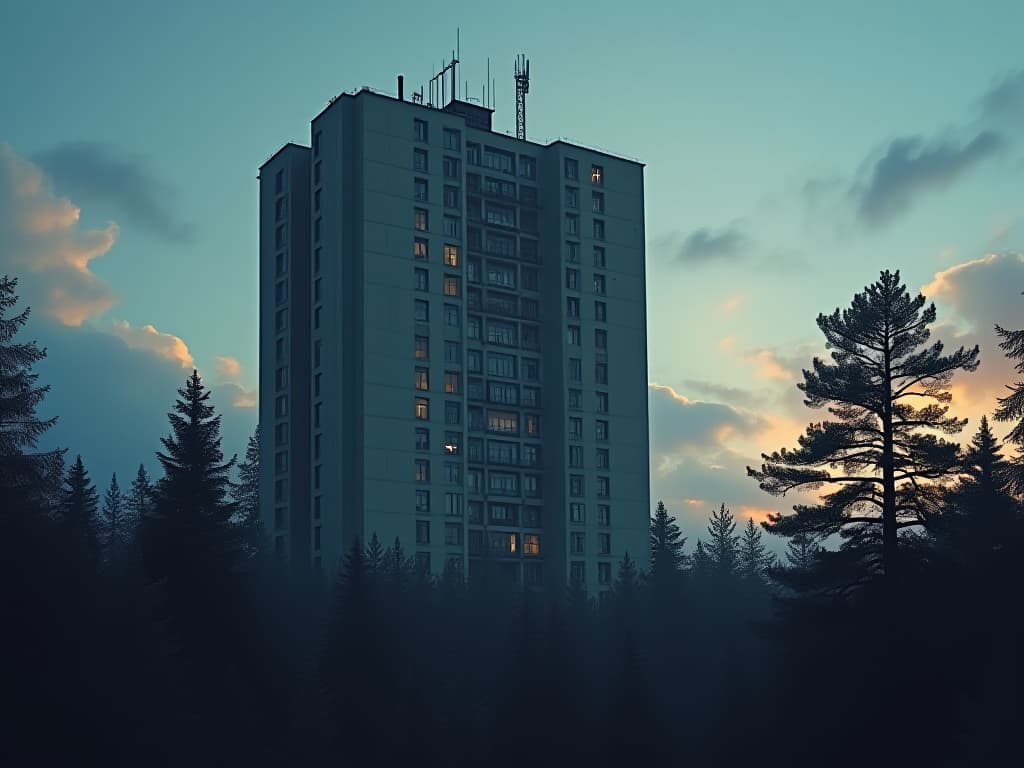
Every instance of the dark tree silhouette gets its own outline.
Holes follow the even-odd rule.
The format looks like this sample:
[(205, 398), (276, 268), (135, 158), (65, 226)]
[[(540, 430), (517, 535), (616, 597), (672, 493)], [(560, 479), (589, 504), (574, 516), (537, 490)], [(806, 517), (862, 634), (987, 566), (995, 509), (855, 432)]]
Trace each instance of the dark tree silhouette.
[(792, 537), (787, 544), (786, 559), (788, 567), (803, 572), (808, 572), (815, 567), (821, 547), (814, 542), (807, 534), (799, 533)]
[(238, 468), (238, 482), (230, 482), (230, 493), (237, 510), (233, 519), (234, 524), (238, 526), (246, 555), (251, 556), (264, 552), (264, 530), (260, 516), (260, 495), (259, 491), (260, 479), (259, 465), (260, 443), (260, 430), (258, 425), (248, 440), (245, 456)]
[[(1002, 422), (1016, 422), (1007, 437), (1007, 441), (1015, 445), (1017, 450), (1012, 466), (1010, 489), (1016, 495), (1024, 494), (1024, 381), (1019, 381), (1007, 386), (1011, 393), (998, 399), (999, 404), (994, 414), (995, 420)], [(1015, 369), (1018, 375), (1024, 375), (1024, 330), (1008, 330), (997, 324), (994, 329), (1003, 340), (1000, 344), (1007, 358), (1015, 361)]]
[(102, 516), (105, 535), (105, 548), (108, 558), (116, 556), (117, 552), (129, 542), (131, 533), (127, 517), (126, 500), (120, 489), (116, 473), (114, 473), (103, 498)]
[(125, 500), (125, 507), (130, 520), (130, 525), (133, 529), (137, 529), (153, 507), (153, 487), (144, 466), (140, 464), (135, 478), (132, 482)]
[(720, 577), (732, 576), (737, 569), (738, 549), (739, 537), (735, 535), (736, 524), (730, 510), (722, 503), (720, 509), (712, 511), (707, 528), (709, 536), (708, 543), (705, 547), (711, 569), (714, 574)]
[(44, 506), (63, 478), (63, 450), (33, 453), (39, 438), (56, 423), (56, 418), (42, 419), (37, 417), (36, 410), (48, 391), (50, 386), (35, 386), (39, 375), (32, 372), (32, 367), (47, 356), (45, 349), (39, 349), (35, 342), (15, 342), (14, 338), (27, 322), (30, 314), (29, 307), (11, 317), (6, 316), (19, 300), (15, 293), (18, 280), (6, 276), (0, 277), (0, 495), (10, 510), (29, 505), (38, 508)]
[(958, 472), (958, 446), (933, 433), (957, 434), (967, 421), (946, 416), (951, 396), (947, 386), (956, 370), (974, 371), (978, 364), (978, 347), (944, 355), (941, 340), (926, 347), (936, 315), (934, 304), (926, 306), (924, 296), (910, 297), (897, 272), (882, 271), (879, 280), (854, 296), (850, 309), (819, 316), (817, 322), (831, 351), (832, 364), (815, 357), (812, 371), (803, 370), (804, 382), (797, 384), (810, 408), (826, 407), (836, 420), (810, 424), (796, 449), (764, 454), (761, 471), (748, 467), (747, 471), (767, 493), (778, 496), (797, 489), (817, 489), (829, 483), (840, 487), (824, 495), (818, 504), (795, 505), (793, 514), (773, 514), (765, 525), (768, 530), (788, 537), (802, 532), (818, 536), (832, 535), (849, 526), (876, 526), (881, 528), (881, 566), (891, 587), (896, 584), (899, 529), (926, 523), (930, 512), (928, 484), (948, 480)]
[(740, 537), (737, 553), (737, 570), (742, 577), (752, 580), (761, 580), (774, 564), (776, 559), (763, 542), (761, 532), (749, 517)]
[(663, 502), (659, 501), (650, 524), (650, 560), (651, 564), (650, 579), (653, 584), (666, 585), (673, 583), (681, 572), (685, 562), (684, 548), (686, 540), (682, 535), (674, 517), (670, 516)]
[(70, 545), (74, 547), (77, 560), (84, 573), (94, 570), (98, 563), (100, 554), (98, 510), (99, 506), (99, 497), (79, 454), (66, 475), (62, 514)]

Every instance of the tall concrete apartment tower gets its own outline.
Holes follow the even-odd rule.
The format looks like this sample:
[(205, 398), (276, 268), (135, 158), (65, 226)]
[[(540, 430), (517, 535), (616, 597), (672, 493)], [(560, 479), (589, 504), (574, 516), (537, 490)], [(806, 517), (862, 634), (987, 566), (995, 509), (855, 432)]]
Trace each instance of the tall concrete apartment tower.
[(438, 574), (448, 567), (511, 584), (560, 588), (575, 577), (593, 594), (607, 590), (625, 553), (646, 569), (648, 558), (649, 485), (643, 165), (562, 141), (542, 145), (491, 131), (492, 110), (453, 98), (442, 109), (404, 100), (400, 82), (398, 99), (366, 89), (339, 96), (311, 122), (311, 147), (287, 144), (260, 168), (260, 393), (262, 517), (278, 551), (296, 568), (333, 572), (351, 542), (377, 536), (386, 547), (397, 538), (421, 565)]

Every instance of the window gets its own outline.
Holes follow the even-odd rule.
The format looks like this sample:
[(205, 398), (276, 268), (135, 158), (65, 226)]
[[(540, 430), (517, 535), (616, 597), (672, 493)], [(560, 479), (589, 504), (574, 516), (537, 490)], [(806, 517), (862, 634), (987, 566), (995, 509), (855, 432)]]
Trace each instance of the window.
[(288, 453), (287, 449), (282, 451), (278, 451), (275, 455), (275, 468), (278, 473), (286, 472), (288, 468)]
[(314, 405), (314, 427), (320, 427), (321, 419), (321, 412), (322, 404), (318, 403)]
[(569, 440), (580, 441), (582, 440), (582, 417), (569, 417)]
[(538, 350), (540, 345), (539, 336), (539, 332), (538, 327), (525, 323), (521, 325), (521, 342), (524, 349)]
[(516, 378), (516, 356), (492, 352), (487, 353), (487, 371), (488, 375), (506, 378)]
[(429, 338), (425, 336), (417, 336), (414, 337), (414, 350), (415, 358), (423, 360), (429, 359)]
[(596, 420), (596, 425), (595, 436), (598, 441), (605, 441), (609, 439), (609, 433), (608, 422), (604, 420)]
[[(467, 473), (467, 487), (470, 493), (483, 493), (483, 471), (478, 469), (470, 469)], [(480, 502), (470, 502), (470, 522), (482, 522), (482, 520), (474, 517), (474, 506)]]
[(481, 326), (482, 322), (480, 318), (475, 316), (470, 315), (467, 319), (467, 338), (474, 340), (479, 340), (481, 336)]
[(322, 308), (318, 306), (314, 310), (314, 329), (319, 329), (321, 324)]
[(566, 230), (569, 235), (579, 235), (579, 216), (572, 214), (566, 214)]
[(414, 119), (414, 133), (416, 141), (427, 142), (428, 140), (428, 125), (426, 121), (419, 119)]
[(580, 358), (569, 358), (569, 380), (575, 382), (579, 382), (582, 380), (581, 371), (582, 370)]
[(580, 313), (580, 308), (579, 297), (566, 297), (566, 313), (568, 318), (578, 318)]
[(425, 483), (430, 483), (430, 461), (427, 459), (415, 459), (415, 478), (416, 482)]
[(288, 380), (288, 366), (283, 366), (275, 370), (275, 390), (280, 391), (286, 388)]
[(497, 381), (489, 381), (487, 384), (487, 396), (489, 402), (507, 405), (518, 405), (518, 386), (515, 384), (504, 383)]
[(509, 288), (515, 288), (516, 282), (516, 267), (498, 263), (494, 263), (489, 261), (487, 265), (487, 280), (488, 284)]
[(414, 258), (418, 260), (428, 260), (428, 240), (417, 237), (414, 240), (414, 246), (413, 250)]
[(287, 212), (288, 201), (287, 197), (283, 197), (276, 200), (275, 211), (275, 221), (281, 221), (286, 218)]
[(520, 255), (523, 260), (531, 262), (538, 262), (538, 245), (536, 240), (521, 238), (520, 243)]
[(275, 315), (275, 330), (278, 332), (284, 331), (287, 326), (287, 309), (279, 309)]
[(504, 346), (516, 346), (517, 340), (516, 325), (513, 323), (495, 320), (488, 320), (487, 325), (487, 341), (492, 344)]
[(592, 208), (594, 213), (604, 214), (605, 211), (604, 198), (604, 193), (595, 191), (592, 194)]
[(487, 459), (488, 463), (503, 465), (518, 465), (519, 461), (519, 444), (514, 442), (491, 440), (487, 441)]
[(525, 506), (523, 509), (522, 520), (522, 525), (526, 527), (532, 527), (537, 528), (541, 527), (542, 512), (540, 507), (530, 506)]
[(570, 532), (570, 550), (572, 554), (584, 554), (585, 550), (585, 534), (582, 532)]
[(444, 450), (444, 454), (454, 456), (460, 454), (462, 439), (462, 432), (446, 431), (445, 433)]
[(319, 490), (321, 483), (321, 465), (317, 464), (314, 468), (314, 488)]
[(599, 295), (605, 295), (606, 284), (605, 283), (605, 276), (602, 274), (595, 274), (593, 280), (594, 292)]
[(446, 501), (446, 508), (445, 515), (448, 517), (462, 517), (462, 507), (463, 497), (461, 493), (445, 493)]
[(477, 350), (467, 350), (467, 369), (471, 372), (482, 373), (482, 360), (483, 356), (481, 351)]
[(598, 412), (604, 413), (608, 413), (608, 393), (604, 392), (596, 392), (597, 402), (597, 408)]
[(606, 268), (606, 257), (605, 248), (600, 246), (594, 246), (593, 251), (593, 266), (596, 268)]
[(531, 556), (535, 556), (540, 555), (540, 534), (524, 534), (523, 541), (523, 549), (524, 555)]
[(280, 423), (275, 426), (275, 446), (282, 446), (287, 444), (288, 440), (288, 427), (287, 423)]
[(275, 194), (282, 194), (284, 190), (284, 174), (283, 170), (278, 170), (275, 175)]
[(603, 167), (596, 165), (592, 165), (591, 176), (591, 180), (593, 184), (603, 184)]
[(595, 363), (595, 383), (601, 385), (607, 385), (607, 363)]
[(280, 276), (285, 274), (287, 270), (287, 257), (286, 253), (282, 252), (276, 254), (276, 274)]
[(425, 391), (429, 389), (429, 369), (424, 367), (415, 367), (415, 389)]
[(321, 257), (321, 248), (317, 247), (314, 251), (314, 262), (313, 267), (314, 273), (320, 273)]
[(444, 280), (444, 295), (452, 297), (459, 297), (461, 294), (460, 279), (458, 276), (450, 275), (445, 275)]
[(609, 450), (606, 448), (596, 448), (597, 464), (597, 468), (600, 470), (607, 470), (610, 468), (609, 455)]
[(275, 362), (282, 362), (284, 358), (284, 341), (281, 337), (275, 340)]
[(443, 251), (443, 262), (446, 266), (457, 267), (459, 266), (459, 248), (457, 245), (449, 244), (445, 244)]
[(582, 390), (576, 389), (568, 389), (568, 409), (573, 410), (581, 410)]
[(281, 248), (285, 247), (287, 238), (287, 227), (285, 224), (281, 224), (276, 228), (275, 235), (275, 248)]
[(414, 199), (419, 202), (428, 202), (428, 182), (424, 179), (416, 178), (414, 181)]
[(521, 361), (521, 371), (523, 379), (529, 381), (535, 381), (539, 379), (539, 364), (538, 360), (533, 358), (523, 357)]
[(274, 502), (281, 502), (285, 501), (287, 484), (287, 479), (279, 479), (274, 481)]
[(444, 148), (449, 150), (458, 151), (461, 149), (461, 143), (460, 132), (457, 130), (447, 129), (443, 129), (443, 144)]
[(607, 331), (603, 329), (595, 329), (594, 334), (594, 345), (596, 349), (607, 349)]
[(315, 460), (319, 460), (321, 451), (321, 434), (314, 434), (314, 445), (313, 454)]
[(535, 498), (540, 496), (541, 485), (539, 476), (531, 474), (527, 474), (523, 476), (523, 495), (526, 497)]
[(468, 459), (472, 462), (483, 462), (483, 441), (478, 438), (473, 438), (468, 440)]
[(585, 580), (585, 563), (581, 561), (575, 561), (570, 563), (570, 582), (578, 584), (583, 584)]
[(430, 491), (423, 489), (417, 489), (415, 492), (415, 513), (421, 515), (430, 515)]
[(580, 280), (580, 274), (578, 269), (566, 268), (566, 288), (572, 290), (579, 290)]
[(580, 248), (579, 243), (572, 241), (566, 241), (565, 245), (566, 253), (566, 261), (570, 263), (579, 263), (579, 258)]
[(584, 495), (584, 475), (570, 475), (570, 496), (581, 497)]
[(444, 196), (443, 200), (445, 208), (454, 209), (459, 209), (460, 205), (460, 201), (459, 188), (454, 186), (446, 185), (444, 188)]
[(484, 147), (482, 166), (507, 173), (514, 173), (514, 156), (509, 153), (489, 147)]
[(428, 212), (424, 209), (416, 208), (414, 211), (414, 226), (417, 231), (428, 231)]
[(569, 466), (573, 468), (583, 468), (583, 447), (579, 445), (569, 445)]
[(451, 484), (461, 485), (462, 481), (462, 464), (457, 462), (445, 462), (445, 477), (446, 483)]
[(460, 178), (460, 163), (459, 159), (445, 156), (443, 159), (443, 174), (445, 178)]
[(417, 397), (415, 400), (415, 408), (414, 410), (416, 419), (421, 420), (429, 420), (429, 401), (427, 398)]
[(415, 428), (415, 446), (416, 450), (429, 450), (430, 434), (428, 428)]
[(536, 160), (531, 157), (520, 155), (519, 158), (519, 166), (520, 174), (523, 178), (532, 179), (536, 178)]
[(578, 180), (578, 160), (566, 158), (564, 162), (564, 173), (566, 178), (570, 180)]
[(318, 243), (321, 238), (321, 218), (316, 218), (314, 222), (314, 241)]
[(414, 149), (414, 170), (420, 172), (428, 173), (428, 154), (426, 150), (418, 149)]
[(522, 446), (521, 457), (521, 464), (524, 466), (538, 466), (540, 463), (540, 446), (533, 444), (526, 444)]
[(496, 226), (515, 227), (515, 208), (488, 203), (485, 207), (485, 219), (487, 224)]
[(610, 495), (610, 479), (607, 477), (598, 477), (597, 480), (598, 485), (597, 488), (597, 497), (606, 498)]
[(448, 546), (461, 546), (463, 539), (463, 527), (461, 524), (445, 523), (445, 544)]
[(321, 164), (319, 161), (314, 164), (314, 183), (319, 184), (321, 180)]
[(611, 564), (607, 562), (598, 562), (598, 583), (602, 585), (607, 585), (611, 583)]
[(418, 520), (416, 523), (416, 544), (430, 544), (430, 521), (424, 521)]
[(450, 425), (457, 425), (461, 423), (461, 419), (462, 407), (460, 403), (456, 401), (446, 401), (445, 406), (445, 424)]
[(279, 417), (285, 417), (288, 413), (288, 400), (287, 395), (281, 395), (276, 398), (275, 405), (275, 414)]
[(598, 533), (598, 555), (611, 555), (611, 533)]
[(519, 489), (519, 475), (515, 473), (495, 471), (490, 471), (487, 473), (488, 481), (488, 492), (497, 495), (518, 495)]
[(570, 522), (576, 524), (585, 524), (585, 504), (581, 502), (573, 502), (569, 504), (570, 510)]
[(606, 322), (607, 316), (606, 303), (601, 301), (594, 301), (594, 310), (595, 320), (599, 322)]
[(445, 326), (452, 328), (459, 328), (461, 324), (461, 313), (460, 309), (457, 305), (445, 304), (444, 308)]
[(457, 394), (461, 392), (461, 378), (459, 373), (457, 372), (446, 371), (444, 375), (444, 392), (450, 394)]
[(598, 219), (594, 219), (593, 224), (593, 237), (597, 240), (605, 240), (605, 221)]
[(467, 162), (473, 165), (481, 165), (481, 149), (479, 144), (467, 142)]
[(427, 269), (419, 268), (414, 269), (414, 288), (418, 291), (429, 291), (429, 273)]
[(467, 264), (467, 278), (470, 283), (481, 283), (481, 277), (482, 267), (480, 259), (476, 258), (469, 258)]
[(610, 506), (605, 504), (599, 504), (597, 508), (598, 520), (598, 525), (605, 527), (610, 526)]
[(445, 341), (444, 344), (445, 362), (457, 364), (461, 362), (461, 343), (456, 341)]
[(540, 406), (540, 399), (539, 390), (535, 387), (522, 386), (522, 405), (525, 407), (535, 408)]
[(458, 217), (444, 216), (443, 221), (443, 234), (448, 237), (457, 238), (461, 238), (461, 219)]
[(488, 416), (487, 427), (488, 431), (499, 433), (518, 434), (518, 414), (514, 412), (494, 411), (489, 410), (487, 416)]
[(314, 301), (321, 301), (321, 293), (322, 279), (318, 277), (314, 282)]
[(539, 436), (540, 432), (540, 416), (535, 414), (528, 414), (526, 417), (526, 431), (527, 435), (535, 437)]
[(520, 287), (527, 290), (536, 291), (538, 290), (538, 274), (536, 269), (530, 268), (523, 266), (520, 271), (520, 278), (521, 282)]
[(580, 326), (569, 325), (567, 331), (567, 343), (571, 346), (580, 346), (581, 342)]
[(579, 203), (578, 188), (569, 186), (565, 187), (565, 204), (568, 209), (578, 209)]
[[(418, 300), (414, 300), (414, 319), (418, 322), (429, 322), (429, 302), (425, 300)], [(418, 290), (425, 290), (425, 288), (418, 288)]]

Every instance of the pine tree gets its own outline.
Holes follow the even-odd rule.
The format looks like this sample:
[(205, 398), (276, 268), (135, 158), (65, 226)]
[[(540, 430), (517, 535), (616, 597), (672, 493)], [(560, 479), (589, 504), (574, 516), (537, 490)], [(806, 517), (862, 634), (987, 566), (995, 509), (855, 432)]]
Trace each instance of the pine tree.
[(806, 533), (799, 533), (792, 537), (787, 545), (786, 559), (789, 567), (798, 571), (807, 572), (815, 567), (821, 548)]
[(650, 579), (653, 585), (667, 585), (673, 583), (681, 572), (685, 562), (683, 550), (686, 540), (681, 533), (674, 517), (669, 515), (663, 502), (659, 500), (650, 527), (651, 568)]
[(789, 537), (801, 532), (826, 537), (854, 525), (881, 528), (881, 568), (891, 588), (898, 583), (898, 530), (927, 523), (929, 516), (927, 485), (950, 479), (958, 470), (958, 446), (935, 434), (957, 434), (967, 421), (946, 416), (951, 398), (948, 385), (956, 370), (973, 371), (978, 367), (978, 347), (944, 355), (941, 340), (926, 347), (936, 315), (934, 303), (926, 307), (924, 296), (910, 297), (897, 272), (882, 271), (879, 280), (854, 297), (849, 309), (818, 317), (817, 323), (825, 337), (833, 363), (814, 358), (813, 371), (803, 370), (804, 381), (796, 386), (806, 395), (805, 404), (812, 408), (827, 407), (836, 420), (810, 424), (796, 449), (764, 454), (761, 471), (748, 467), (748, 475), (756, 479), (761, 489), (777, 497), (796, 489), (815, 489), (829, 483), (840, 488), (823, 496), (819, 504), (796, 505), (792, 514), (773, 514), (765, 525), (769, 531)]
[(722, 503), (720, 509), (712, 511), (708, 526), (709, 542), (705, 549), (710, 561), (712, 571), (720, 577), (732, 576), (737, 568), (738, 547), (739, 537), (734, 534), (736, 526), (735, 521), (729, 509)]
[(18, 280), (5, 275), (0, 278), (0, 497), (9, 511), (30, 506), (37, 509), (45, 505), (51, 489), (58, 488), (63, 477), (63, 450), (33, 453), (39, 439), (56, 422), (55, 418), (39, 419), (35, 411), (49, 390), (49, 386), (35, 386), (39, 375), (31, 372), (32, 366), (46, 357), (46, 349), (40, 350), (35, 342), (15, 343), (14, 338), (26, 323), (30, 314), (29, 307), (10, 318), (6, 314), (19, 301), (15, 293)]
[(714, 566), (712, 559), (702, 540), (698, 539), (691, 560), (691, 569), (694, 574), (700, 577), (704, 577), (708, 576), (712, 573)]
[(259, 492), (260, 478), (259, 464), (260, 456), (260, 430), (258, 425), (249, 439), (244, 459), (238, 466), (238, 482), (230, 482), (231, 498), (238, 508), (233, 521), (240, 527), (241, 535), (249, 554), (254, 554), (262, 549), (263, 529), (260, 517), (260, 496)]
[(379, 586), (383, 578), (387, 564), (387, 555), (380, 542), (376, 532), (374, 531), (364, 553), (368, 572), (371, 580), (375, 585)]
[(129, 524), (133, 530), (141, 526), (144, 519), (151, 511), (153, 503), (153, 488), (148, 475), (143, 464), (140, 463), (136, 477), (133, 481), (126, 497), (125, 506), (129, 518)]
[(128, 522), (126, 518), (125, 498), (121, 492), (115, 472), (104, 495), (102, 512), (105, 531), (105, 547), (108, 559), (114, 557), (120, 549), (129, 539)]
[(761, 580), (775, 562), (775, 558), (763, 542), (761, 532), (754, 523), (752, 518), (748, 518), (739, 541), (737, 566), (739, 574), (749, 580)]
[(620, 562), (616, 580), (612, 587), (612, 593), (614, 597), (614, 602), (620, 611), (630, 611), (635, 605), (639, 588), (639, 575), (634, 562), (627, 551)]
[(71, 546), (75, 549), (80, 568), (85, 572), (94, 570), (99, 560), (100, 551), (97, 512), (99, 507), (99, 496), (79, 455), (67, 474), (62, 507), (62, 515)]
[[(1017, 496), (1024, 494), (1024, 381), (1019, 381), (1008, 387), (1011, 393), (998, 399), (999, 405), (994, 414), (995, 420), (1002, 422), (1016, 422), (1007, 436), (1007, 441), (1015, 445), (1018, 452), (1012, 463), (1009, 484), (1009, 490)], [(1024, 375), (1024, 330), (1008, 330), (996, 324), (994, 329), (1003, 340), (999, 345), (1008, 359), (1014, 360), (1016, 373)]]

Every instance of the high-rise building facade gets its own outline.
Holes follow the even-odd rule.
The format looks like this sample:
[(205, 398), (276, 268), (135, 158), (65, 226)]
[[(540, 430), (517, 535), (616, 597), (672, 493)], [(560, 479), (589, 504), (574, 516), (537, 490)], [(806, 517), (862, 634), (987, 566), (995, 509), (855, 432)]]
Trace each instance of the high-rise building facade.
[(439, 574), (447, 567), (515, 585), (560, 587), (577, 578), (594, 594), (608, 589), (626, 552), (643, 568), (648, 560), (649, 474), (643, 182), (643, 165), (562, 141), (541, 145), (491, 131), (491, 110), (453, 99), (443, 110), (365, 90), (338, 97), (312, 121), (310, 148), (286, 145), (260, 169), (260, 405), (263, 520), (277, 547), (297, 567), (332, 571), (350, 543), (376, 535), (386, 547), (397, 538), (421, 565)]

